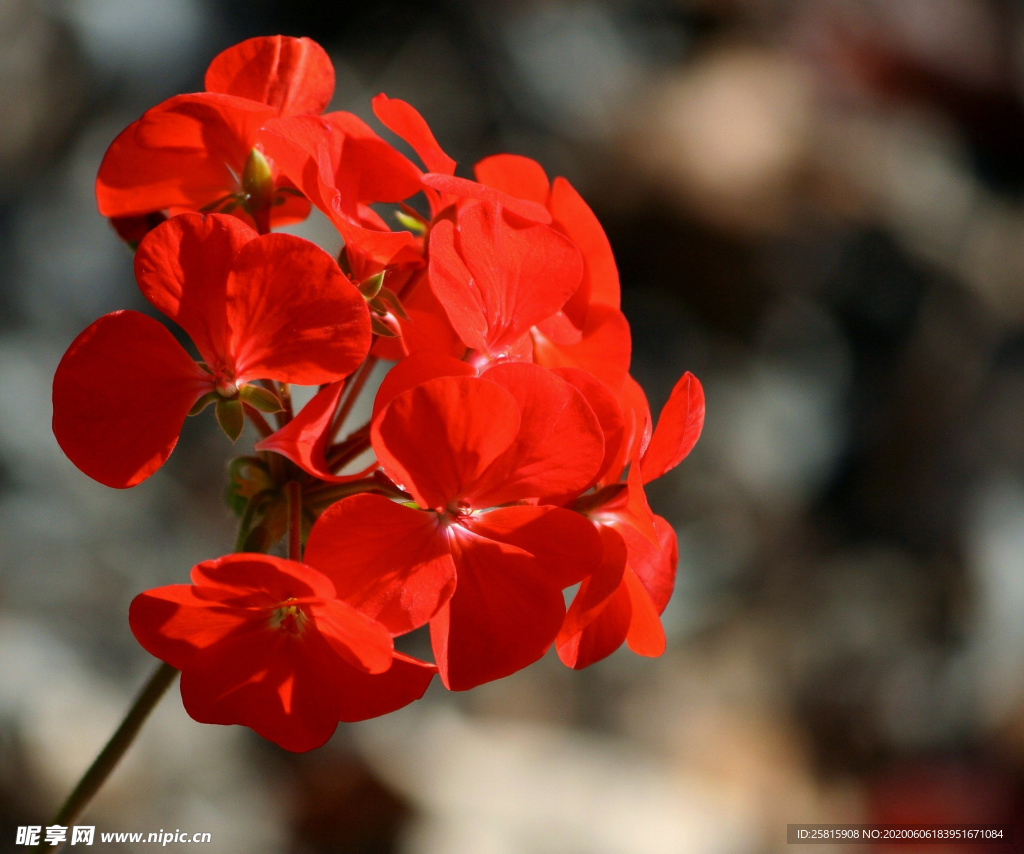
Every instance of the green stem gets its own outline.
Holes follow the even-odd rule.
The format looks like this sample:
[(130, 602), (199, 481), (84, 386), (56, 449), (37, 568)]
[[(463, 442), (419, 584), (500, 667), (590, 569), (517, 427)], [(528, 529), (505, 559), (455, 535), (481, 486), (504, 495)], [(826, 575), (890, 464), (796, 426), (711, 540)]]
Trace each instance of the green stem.
[[(165, 663), (161, 663), (138, 695), (135, 701), (117, 729), (53, 818), (50, 825), (69, 826), (80, 815), (109, 776), (135, 739), (143, 724), (178, 674), (178, 670)], [(46, 850), (54, 851), (56, 847), (50, 846)]]

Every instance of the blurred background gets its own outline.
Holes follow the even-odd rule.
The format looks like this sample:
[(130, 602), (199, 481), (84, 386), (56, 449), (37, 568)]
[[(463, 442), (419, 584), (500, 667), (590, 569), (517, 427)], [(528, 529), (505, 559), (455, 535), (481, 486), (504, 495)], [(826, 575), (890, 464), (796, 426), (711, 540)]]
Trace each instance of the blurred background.
[[(424, 701), (380, 721), (342, 727), (325, 749), (293, 757), (242, 729), (194, 725), (173, 689), (85, 819), (100, 831), (176, 829), (213, 833), (210, 851), (303, 854), (754, 854), (784, 851), (787, 822), (1007, 822), (1024, 814), (1024, 5), (1011, 0), (543, 0), (315, 2), (304, 0), (0, 0), (0, 851), (14, 850), (15, 826), (44, 823), (110, 733), (154, 664), (128, 632), (127, 603), (143, 588), (185, 580), (192, 564), (230, 550), (233, 524), (220, 496), (230, 449), (209, 418), (190, 420), (178, 449), (161, 472), (129, 493), (105, 489), (80, 474), (61, 454), (50, 432), (49, 382), (64, 348), (95, 317), (117, 308), (146, 308), (133, 283), (130, 253), (96, 212), (91, 186), (105, 147), (125, 125), (166, 96), (201, 89), (205, 64), (224, 47), (255, 34), (311, 35), (329, 50), (338, 73), (334, 107), (369, 117), (369, 98), (381, 90), (415, 104), (466, 176), (475, 159), (504, 150), (530, 155), (575, 184), (603, 221), (619, 262), (625, 311), (634, 328), (634, 372), (658, 408), (684, 369), (698, 374), (708, 393), (706, 433), (689, 460), (650, 489), (651, 505), (677, 528), (681, 555), (676, 593), (665, 615), (670, 650), (655, 661), (623, 651), (579, 674), (549, 657), (511, 678), (454, 696), (435, 683)], [(329, 246), (336, 238), (316, 217), (298, 231)]]

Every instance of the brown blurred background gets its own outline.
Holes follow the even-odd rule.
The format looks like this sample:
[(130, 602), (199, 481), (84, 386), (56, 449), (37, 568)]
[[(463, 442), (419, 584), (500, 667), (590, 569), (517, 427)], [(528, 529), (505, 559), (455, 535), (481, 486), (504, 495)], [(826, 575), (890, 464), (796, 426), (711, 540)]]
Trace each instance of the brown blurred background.
[[(579, 674), (549, 657), (515, 677), (457, 696), (433, 686), (424, 702), (380, 721), (342, 728), (325, 749), (293, 757), (239, 728), (203, 727), (188, 720), (174, 691), (162, 704), (137, 746), (85, 817), (100, 830), (212, 831), (214, 852), (321, 854), (757, 854), (784, 851), (787, 822), (1000, 822), (1024, 817), (1024, 5), (1010, 0), (541, 0), (316, 2), (260, 0), (0, 0), (0, 851), (13, 850), (16, 825), (42, 824), (108, 735), (153, 663), (128, 632), (127, 603), (144, 587), (185, 580), (191, 564), (231, 549), (231, 521), (220, 497), (229, 446), (207, 418), (191, 421), (169, 465), (139, 488), (119, 493), (92, 483), (61, 456), (49, 430), (49, 383), (69, 341), (102, 312), (145, 307), (132, 282), (130, 255), (95, 211), (91, 182), (110, 139), (146, 108), (177, 92), (199, 90), (206, 62), (230, 43), (275, 32), (316, 37), (332, 54), (339, 80), (333, 107), (369, 116), (369, 98), (381, 90), (417, 105), (465, 175), (476, 158), (504, 150), (530, 155), (580, 188), (605, 225), (620, 265), (624, 308), (634, 328), (634, 371), (657, 408), (682, 370), (693, 370), (706, 384), (706, 433), (690, 459), (651, 490), (651, 504), (675, 525), (681, 546), (677, 590), (665, 616), (670, 651), (653, 661), (623, 651)], [(298, 232), (331, 245), (326, 221), (313, 219)]]

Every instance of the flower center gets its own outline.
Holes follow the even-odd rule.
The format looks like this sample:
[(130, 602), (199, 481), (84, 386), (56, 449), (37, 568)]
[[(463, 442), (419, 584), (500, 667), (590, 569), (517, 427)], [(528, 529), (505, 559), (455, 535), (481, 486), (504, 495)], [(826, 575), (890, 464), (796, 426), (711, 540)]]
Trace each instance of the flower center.
[(285, 631), (296, 635), (301, 634), (309, 618), (303, 609), (297, 604), (287, 604), (295, 600), (287, 600), (275, 610), (270, 619), (270, 625), (272, 629)]

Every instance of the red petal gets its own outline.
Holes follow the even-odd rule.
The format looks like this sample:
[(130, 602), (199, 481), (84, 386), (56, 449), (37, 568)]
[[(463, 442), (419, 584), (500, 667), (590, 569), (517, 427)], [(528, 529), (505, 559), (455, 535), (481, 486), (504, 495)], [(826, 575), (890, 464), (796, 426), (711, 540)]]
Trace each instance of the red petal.
[(401, 292), (401, 300), (410, 320), (399, 320), (402, 331), (401, 339), (378, 339), (377, 345), (393, 340), (398, 344), (398, 355), (389, 356), (393, 360), (423, 351), (446, 355), (457, 359), (465, 354), (466, 347), (454, 330), (444, 309), (431, 288), (426, 270), (418, 270), (410, 284)]
[(448, 220), (437, 221), (431, 231), (429, 269), (429, 283), (458, 335), (466, 346), (484, 353), (487, 349), (489, 326), (485, 303), (473, 278), (456, 247), (454, 225)]
[[(607, 388), (590, 373), (578, 368), (563, 368), (551, 368), (551, 372), (573, 385), (585, 398), (599, 421), (604, 438), (605, 455), (599, 470), (598, 479), (612, 472), (617, 452), (622, 445), (625, 428), (625, 421), (620, 406), (615, 397)], [(624, 466), (620, 465), (618, 470), (612, 474), (616, 481)]]
[(320, 45), (308, 38), (295, 38), (280, 35), (248, 39), (220, 53), (210, 64), (205, 76), (206, 92), (217, 92), (250, 99), (274, 107), (279, 115), (320, 114), (329, 102), (334, 90), (334, 69), (329, 57)]
[(548, 225), (552, 220), (551, 215), (547, 208), (530, 200), (519, 198), (483, 184), (449, 174), (440, 174), (429, 172), (422, 177), (422, 184), (448, 196), (454, 196), (462, 199), (482, 201), (497, 206), (532, 223)]
[(212, 385), (209, 378), (158, 321), (136, 312), (120, 311), (101, 317), (77, 337), (61, 360), (54, 377), (52, 430), (63, 451), (81, 471), (103, 484), (118, 488), (132, 487), (152, 474), (171, 454), (189, 409)]
[(622, 440), (612, 464), (610, 464), (604, 477), (606, 482), (618, 482), (627, 463), (637, 454), (642, 456), (649, 442), (651, 434), (651, 416), (646, 396), (640, 386), (631, 376), (627, 375), (618, 390), (618, 400), (624, 419), (624, 430)]
[(491, 510), (464, 518), (461, 524), (467, 529), (486, 538), (516, 546), (533, 555), (538, 561), (545, 576), (554, 584), (562, 588), (578, 583), (594, 571), (601, 561), (602, 549), (598, 528), (582, 515), (560, 507), (520, 505)]
[(496, 154), (483, 159), (474, 166), (474, 173), (478, 182), (498, 190), (510, 196), (531, 201), (546, 207), (548, 203), (550, 188), (549, 182), (542, 166), (532, 159), (514, 154)]
[(388, 98), (383, 92), (372, 98), (373, 111), (382, 124), (410, 145), (430, 172), (436, 172), (450, 175), (454, 174), (456, 162), (443, 152), (422, 116), (408, 103), (399, 99)]
[(548, 339), (534, 330), (534, 358), (537, 364), (547, 367), (576, 367), (588, 371), (611, 389), (617, 389), (627, 376), (631, 354), (631, 336), (628, 322), (622, 312), (607, 306), (593, 306), (588, 312), (582, 338), (578, 343), (572, 344), (559, 343)]
[(327, 577), (307, 565), (274, 556), (255, 553), (237, 553), (197, 564), (190, 573), (191, 580), (205, 599), (227, 605), (249, 608), (270, 608), (287, 599), (332, 599), (335, 595), (333, 584)]
[(631, 600), (631, 620), (626, 640), (629, 647), (635, 653), (649, 657), (659, 657), (666, 649), (666, 637), (658, 614), (644, 586), (631, 568), (627, 567), (622, 580)]
[[(335, 672), (348, 668), (343, 659), (333, 655), (326, 641), (315, 632), (307, 630), (298, 640), (283, 632), (272, 631), (263, 623), (247, 623), (247, 630), (197, 653), (181, 677), (181, 694), (184, 707), (192, 718), (202, 723), (246, 725), (283, 748), (297, 752), (312, 749), (325, 743), (335, 731), (339, 717), (336, 696), (340, 693)], [(333, 663), (334, 667), (324, 667), (325, 662)]]
[(139, 215), (165, 209), (197, 210), (241, 189), (238, 182), (260, 127), (275, 114), (273, 108), (248, 100), (215, 93), (201, 93), (174, 97), (151, 109), (118, 136), (105, 154), (97, 176), (96, 191), (100, 212), (105, 216)]
[(309, 607), (318, 630), (336, 654), (358, 670), (374, 675), (387, 671), (392, 664), (393, 644), (391, 636), (384, 626), (340, 599), (326, 599)]
[(390, 477), (413, 495), (420, 507), (442, 510), (473, 487), (487, 467), (511, 445), (519, 429), (519, 408), (514, 397), (495, 383), (471, 377), (443, 377), (431, 380), (394, 398), (371, 427), (371, 439), (379, 461)]
[(468, 363), (444, 354), (432, 352), (419, 352), (399, 361), (386, 375), (377, 392), (373, 405), (373, 415), (374, 419), (396, 396), (429, 380), (445, 376), (475, 376), (475, 370)]
[(422, 189), (420, 172), (411, 161), (378, 136), (368, 125), (352, 113), (337, 112), (324, 115), (324, 119), (344, 134), (344, 144), (339, 161), (335, 169), (333, 185), (339, 189), (344, 199), (350, 199), (352, 205), (363, 202), (398, 202), (414, 195)]
[(568, 383), (543, 368), (529, 363), (504, 363), (489, 369), (484, 376), (485, 380), (499, 385), (509, 392), (518, 404), (520, 419), (519, 429), (507, 451), (475, 481), (465, 495), (473, 507), (484, 508), (524, 499), (579, 493), (595, 480), (604, 455), (604, 443), (600, 424), (583, 395)]
[(518, 548), (486, 539), (457, 526), (450, 529), (457, 579), (456, 593), (431, 622), (432, 643), (442, 680), (450, 690), (463, 690), (509, 675), (539, 659), (554, 640), (565, 614), (561, 589), (547, 578), (539, 561)]
[(555, 226), (576, 244), (583, 256), (584, 262), (584, 275), (582, 285), (566, 305), (566, 311), (582, 326), (591, 305), (603, 305), (618, 309), (620, 305), (620, 288), (619, 277), (612, 249), (603, 228), (591, 209), (566, 179), (558, 176), (552, 184), (550, 206)]
[(435, 514), (408, 508), (377, 495), (364, 494), (349, 497), (329, 507), (318, 520), (310, 533), (304, 558), (333, 580), (339, 598), (376, 619), (396, 635), (407, 632), (427, 622), (451, 595), (455, 582), (454, 569), (446, 538)]
[(143, 592), (134, 598), (129, 609), (129, 624), (134, 637), (147, 652), (181, 670), (189, 666), (196, 652), (220, 641), (240, 629), (246, 622), (245, 615), (234, 609), (219, 607), (197, 595), (196, 587), (190, 583), (166, 586)]
[[(136, 598), (130, 616), (133, 631), (147, 649), (182, 670), (182, 698), (188, 713), (201, 722), (246, 725), (289, 750), (306, 750), (324, 743), (342, 717), (351, 718), (361, 710), (370, 714), (411, 701), (426, 684), (422, 676), (410, 672), (403, 655), (403, 672), (387, 678), (392, 662), (392, 640), (383, 627), (335, 598), (332, 582), (311, 567), (271, 556), (240, 554), (200, 564), (193, 571), (194, 585), (161, 588)], [(274, 610), (287, 601), (295, 602), (309, 618), (298, 631), (275, 627)], [(377, 673), (382, 674), (383, 698), (354, 696), (370, 689)]]
[(621, 645), (628, 631), (631, 611), (628, 595), (620, 590), (627, 557), (626, 546), (621, 536), (611, 527), (603, 525), (599, 527), (603, 551), (601, 563), (590, 577), (583, 581), (569, 609), (557, 640), (558, 654), (563, 663), (575, 669), (581, 669), (610, 654)]
[(662, 517), (655, 515), (654, 522), (657, 538), (657, 546), (634, 527), (626, 525), (615, 525), (616, 529), (626, 543), (629, 565), (643, 584), (658, 614), (664, 611), (673, 592), (678, 560), (677, 538), (673, 527)]
[(244, 245), (258, 237), (256, 232), (234, 217), (191, 213), (173, 217), (150, 232), (140, 244), (135, 256), (135, 275), (142, 293), (154, 306), (186, 331), (212, 370), (229, 362), (230, 339), (226, 314), (227, 284), (236, 256)]
[(383, 715), (401, 708), (422, 697), (437, 670), (436, 666), (396, 652), (390, 669), (379, 675), (365, 674), (353, 669), (338, 674), (338, 681), (343, 689), (338, 699), (340, 721), (353, 722)]
[[(444, 307), (454, 327), (467, 345), (491, 355), (497, 355), (511, 347), (533, 326), (556, 312), (578, 287), (582, 273), (582, 261), (578, 251), (569, 241), (546, 226), (534, 224), (517, 225), (494, 205), (479, 204), (468, 207), (460, 217), (460, 229), (457, 234), (442, 220), (431, 232), (430, 284)], [(435, 253), (441, 254), (435, 275)]]
[(701, 383), (688, 371), (679, 380), (662, 410), (656, 427), (641, 461), (641, 469), (645, 483), (659, 477), (679, 464), (689, 453), (697, 442), (703, 426), (705, 413), (705, 400)]
[(563, 663), (575, 669), (582, 669), (608, 656), (619, 648), (628, 635), (632, 613), (632, 606), (628, 591), (621, 582), (595, 618), (578, 633), (559, 641), (558, 654)]
[(321, 480), (333, 483), (345, 483), (363, 478), (377, 466), (376, 461), (360, 472), (347, 475), (333, 474), (324, 454), (331, 439), (328, 431), (345, 383), (339, 380), (324, 387), (308, 402), (290, 422), (270, 436), (256, 442), (255, 450), (276, 452), (289, 459), (305, 471)]
[(201, 563), (193, 568), (191, 576), (199, 597), (205, 599), (208, 607), (233, 608), (265, 623), (270, 614), (284, 602), (290, 600), (301, 602), (332, 649), (352, 666), (371, 673), (381, 673), (390, 666), (393, 649), (391, 638), (383, 626), (336, 598), (334, 585), (326, 575), (308, 565), (269, 555), (240, 553)]
[(230, 348), (238, 380), (265, 378), (303, 385), (327, 383), (347, 376), (364, 360), (372, 339), (366, 301), (341, 271), (334, 259), (313, 243), (288, 234), (268, 234), (245, 245), (238, 254), (228, 281), (227, 319), (231, 331)]

